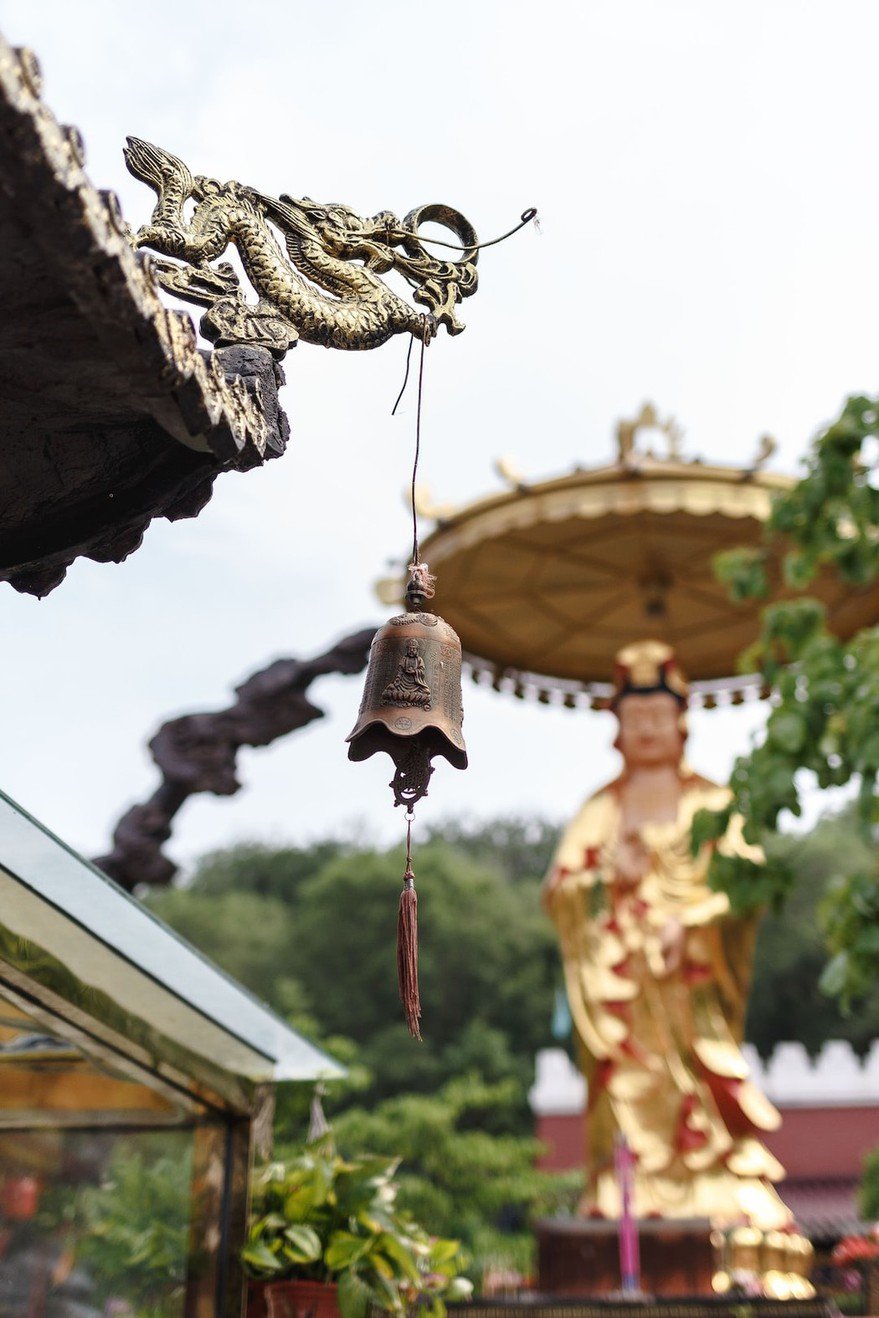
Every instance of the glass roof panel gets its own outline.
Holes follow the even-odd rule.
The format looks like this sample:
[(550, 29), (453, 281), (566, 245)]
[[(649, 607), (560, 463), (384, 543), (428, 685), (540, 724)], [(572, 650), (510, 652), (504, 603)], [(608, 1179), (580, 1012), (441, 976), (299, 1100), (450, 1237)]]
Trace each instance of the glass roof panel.
[[(6, 898), (0, 908), (0, 920), (21, 937), (27, 937), (72, 970), (82, 981), (108, 994), (171, 1037), (180, 1038), (227, 1069), (253, 1079), (306, 1079), (343, 1074), (339, 1066), (233, 981), (96, 868), (73, 851), (6, 796), (0, 792), (0, 866), (7, 872), (0, 879)], [(34, 901), (12, 902), (12, 881), (39, 899), (40, 917)], [(218, 1031), (227, 1036), (223, 1047), (218, 1048)]]

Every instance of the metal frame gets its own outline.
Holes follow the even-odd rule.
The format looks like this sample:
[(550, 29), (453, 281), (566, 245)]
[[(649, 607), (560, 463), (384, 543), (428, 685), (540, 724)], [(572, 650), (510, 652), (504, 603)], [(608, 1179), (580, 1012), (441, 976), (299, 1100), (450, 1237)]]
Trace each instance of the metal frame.
[[(0, 997), (104, 1071), (118, 1098), (105, 1112), (95, 1108), (93, 1091), (102, 1077), (90, 1070), (77, 1072), (94, 1080), (87, 1109), (2, 1110), (3, 1076), (29, 1064), (25, 1053), (0, 1066), (0, 1130), (59, 1128), (114, 1131), (176, 1128), (194, 1133), (190, 1254), (185, 1305), (186, 1318), (240, 1318), (245, 1291), (237, 1255), (246, 1230), (249, 1176), (255, 1144), (277, 1081), (331, 1078), (345, 1071), (210, 963), (92, 865), (82, 859), (6, 797), (0, 794)], [(119, 1078), (159, 1095), (169, 1106), (167, 1111), (118, 1107)], [(74, 1072), (79, 1064), (75, 1056), (66, 1060)]]

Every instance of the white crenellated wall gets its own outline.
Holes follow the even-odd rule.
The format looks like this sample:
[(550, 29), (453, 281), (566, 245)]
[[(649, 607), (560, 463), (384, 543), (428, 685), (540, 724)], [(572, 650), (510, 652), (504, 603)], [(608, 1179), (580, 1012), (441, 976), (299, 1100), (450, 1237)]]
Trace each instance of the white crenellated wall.
[(583, 1113), (586, 1100), (586, 1081), (562, 1048), (550, 1048), (537, 1051), (535, 1062), (535, 1083), (529, 1091), (529, 1101), (533, 1112), (537, 1115), (565, 1115)]
[[(743, 1049), (754, 1083), (779, 1107), (879, 1106), (879, 1040), (875, 1041), (862, 1065), (848, 1042), (836, 1040), (826, 1043), (813, 1063), (801, 1043), (779, 1043), (767, 1064), (762, 1063), (754, 1047), (746, 1044)], [(528, 1094), (535, 1115), (563, 1115), (581, 1113), (585, 1107), (586, 1087), (583, 1077), (562, 1048), (542, 1049), (536, 1056), (535, 1082)]]
[(761, 1063), (755, 1051), (748, 1045), (745, 1050), (754, 1081), (773, 1102), (782, 1106), (850, 1106), (879, 1104), (879, 1041), (874, 1042), (863, 1064), (846, 1041), (833, 1040), (826, 1043), (814, 1061), (810, 1060), (802, 1044), (789, 1042), (779, 1044), (766, 1064)]

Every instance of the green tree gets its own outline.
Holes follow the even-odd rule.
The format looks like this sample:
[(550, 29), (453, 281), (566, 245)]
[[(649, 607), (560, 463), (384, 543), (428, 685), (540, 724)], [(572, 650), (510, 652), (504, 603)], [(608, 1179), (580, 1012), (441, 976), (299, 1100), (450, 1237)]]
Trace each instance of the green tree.
[(873, 987), (855, 1013), (843, 1011), (838, 1001), (820, 990), (819, 979), (827, 956), (818, 911), (826, 896), (828, 880), (869, 863), (871, 849), (859, 832), (850, 807), (839, 814), (822, 819), (808, 834), (772, 834), (765, 840), (770, 863), (785, 863), (797, 877), (783, 911), (766, 915), (759, 930), (747, 1024), (747, 1038), (767, 1057), (779, 1041), (798, 1040), (814, 1055), (829, 1038), (849, 1040), (857, 1051), (863, 1054), (879, 1034), (879, 984)]
[(191, 1195), (191, 1157), (185, 1141), (178, 1136), (142, 1135), (134, 1142), (121, 1139), (116, 1146), (101, 1184), (80, 1189), (71, 1205), (68, 1217), (76, 1258), (92, 1278), (101, 1300), (123, 1299), (134, 1305), (141, 1318), (157, 1318), (179, 1309), (185, 1289)]
[(289, 905), (295, 901), (302, 883), (320, 871), (323, 866), (338, 855), (353, 848), (342, 838), (320, 839), (305, 847), (272, 847), (257, 843), (243, 843), (231, 848), (208, 854), (199, 861), (191, 886), (193, 890), (212, 895), (222, 895), (246, 890), (261, 897), (275, 898)]
[[(358, 1062), (373, 1076), (369, 1097), (373, 1100), (407, 1090), (433, 1092), (451, 1077), (475, 1068), (487, 1080), (516, 1079), (518, 1098), (507, 1114), (514, 1127), (527, 1131), (530, 1121), (525, 1094), (532, 1077), (534, 1052), (547, 1042), (558, 969), (554, 937), (538, 903), (537, 888), (552, 844), (550, 826), (501, 821), (461, 831), (450, 844), (437, 833), (418, 849), (421, 996), (426, 1006), (425, 1044), (414, 1048), (402, 1023), (396, 985), (395, 952), (396, 913), (403, 863), (401, 849), (365, 850), (326, 840), (304, 849), (245, 846), (206, 857), (185, 887), (159, 891), (147, 898), (153, 909), (219, 964), (308, 1033), (323, 1040), (346, 1039), (356, 1044)], [(502, 841), (500, 857), (494, 857), (492, 835)]]
[[(536, 885), (510, 884), (496, 870), (478, 863), (436, 838), (419, 849), (416, 861), (419, 908), (421, 992), (426, 1005), (425, 1046), (415, 1050), (407, 1045), (401, 1024), (394, 965), (394, 935), (402, 861), (401, 851), (353, 853), (335, 858), (303, 886), (297, 919), (297, 937), (288, 964), (320, 1006), (321, 1020), (330, 1032), (347, 1035), (362, 1045), (375, 1044), (384, 1063), (392, 1065), (393, 1050), (403, 1048), (407, 1075), (415, 1071), (413, 1088), (431, 1088), (446, 1065), (442, 1058), (447, 1047), (460, 1052), (469, 1026), (479, 1023), (502, 1033), (512, 1044), (508, 1059), (528, 1059), (547, 1040), (556, 970), (555, 940), (537, 902)], [(363, 1059), (379, 1074), (367, 1045)]]
[[(783, 812), (800, 813), (800, 793), (806, 780), (824, 786), (851, 786), (856, 792), (853, 816), (865, 847), (826, 858), (825, 895), (820, 907), (829, 958), (821, 977), (822, 988), (847, 1006), (874, 995), (879, 976), (879, 862), (875, 846), (879, 801), (879, 626), (864, 627), (845, 643), (830, 633), (824, 606), (806, 592), (821, 572), (863, 592), (879, 580), (879, 492), (876, 482), (879, 398), (849, 397), (838, 419), (815, 437), (804, 478), (774, 504), (763, 549), (734, 551), (719, 557), (717, 571), (739, 599), (768, 597), (772, 564), (780, 559), (785, 584), (799, 594), (793, 600), (774, 603), (764, 611), (760, 636), (741, 662), (742, 670), (759, 671), (775, 699), (763, 740), (735, 764), (731, 781), (734, 807), (746, 817), (746, 836), (755, 841), (763, 830), (776, 831)], [(714, 885), (728, 892), (735, 910), (749, 910), (768, 902), (778, 911), (797, 889), (799, 876), (791, 857), (770, 849), (765, 866), (715, 856), (710, 876)], [(879, 1211), (879, 1149), (867, 1160), (861, 1210), (867, 1215)], [(719, 835), (728, 811), (712, 817), (705, 812), (695, 820), (693, 842)]]
[(401, 1157), (399, 1205), (443, 1235), (452, 1232), (462, 1240), (474, 1259), (474, 1280), (488, 1261), (501, 1261), (528, 1274), (533, 1264), (533, 1237), (528, 1228), (531, 1217), (574, 1206), (581, 1176), (553, 1177), (534, 1168), (540, 1145), (531, 1137), (487, 1133), (503, 1121), (501, 1114), (515, 1102), (514, 1080), (491, 1085), (470, 1074), (452, 1080), (434, 1095), (402, 1094), (371, 1107), (350, 1109), (333, 1124), (339, 1147), (353, 1156), (364, 1150)]
[[(302, 849), (243, 846), (206, 857), (185, 888), (157, 891), (149, 903), (176, 928), (302, 1030), (353, 1067), (350, 1083), (332, 1087), (326, 1101), (328, 1112), (406, 1092), (432, 1093), (455, 1076), (474, 1072), (490, 1083), (512, 1078), (518, 1085), (515, 1102), (492, 1109), (492, 1131), (527, 1133), (533, 1127), (526, 1100), (536, 1049), (548, 1044), (553, 990), (560, 977), (554, 937), (538, 908), (538, 883), (557, 833), (550, 824), (502, 819), (469, 826), (438, 826), (418, 858), (426, 1022), (426, 1043), (414, 1048), (400, 1020), (393, 960), (394, 920), (401, 863), (399, 851), (352, 851), (350, 842), (322, 840)], [(826, 953), (818, 913), (830, 879), (869, 866), (873, 855), (850, 808), (803, 834), (769, 834), (765, 841), (770, 864), (785, 866), (796, 878), (783, 914), (768, 914), (760, 928), (747, 1036), (767, 1056), (780, 1040), (798, 1039), (814, 1054), (828, 1038), (846, 1038), (862, 1052), (879, 1033), (879, 989), (871, 990), (856, 1014), (847, 1014), (817, 986)], [(301, 1134), (307, 1122), (309, 1098), (290, 1091), (279, 1098), (282, 1130)], [(469, 1002), (447, 1018), (445, 979), (462, 979)], [(341, 923), (344, 952), (335, 948), (334, 930)], [(502, 920), (507, 937), (498, 941), (493, 927)]]
[(492, 868), (511, 883), (528, 885), (533, 889), (536, 880), (540, 880), (549, 867), (559, 834), (558, 825), (536, 816), (516, 817), (503, 816), (495, 819), (477, 821), (443, 820), (428, 829), (428, 838), (441, 841), (487, 868)]
[[(305, 848), (240, 847), (205, 858), (186, 886), (151, 897), (153, 908), (350, 1068), (348, 1083), (331, 1085), (324, 1101), (344, 1151), (402, 1156), (406, 1206), (434, 1231), (462, 1234), (480, 1266), (493, 1256), (528, 1271), (530, 1243), (525, 1223), (532, 1214), (575, 1202), (579, 1173), (561, 1185), (534, 1172), (533, 1119), (527, 1104), (535, 1051), (548, 1043), (554, 989), (560, 976), (554, 933), (539, 909), (538, 884), (554, 842), (554, 827), (501, 819), (467, 827), (437, 828), (417, 854), (426, 1042), (415, 1045), (401, 1023), (394, 960), (395, 916), (402, 864), (401, 849), (371, 850), (326, 840)], [(847, 1014), (816, 986), (825, 950), (816, 914), (830, 877), (868, 865), (873, 855), (850, 809), (820, 822), (809, 834), (767, 836), (769, 865), (786, 866), (796, 877), (784, 913), (764, 919), (758, 943), (747, 1035), (765, 1055), (781, 1040), (799, 1039), (814, 1053), (829, 1038), (848, 1038), (862, 1051), (879, 1032), (879, 988), (867, 997), (856, 1016)], [(279, 1091), (275, 1136), (281, 1152), (302, 1140), (309, 1124), (310, 1088), (290, 1084)]]
[[(735, 598), (768, 597), (775, 563), (780, 562), (785, 584), (798, 594), (765, 608), (759, 638), (742, 660), (743, 670), (759, 671), (775, 697), (763, 740), (735, 764), (731, 780), (733, 807), (744, 815), (748, 840), (757, 841), (763, 831), (776, 831), (785, 811), (800, 815), (800, 793), (808, 780), (822, 787), (850, 785), (856, 790), (855, 818), (865, 841), (872, 843), (879, 818), (879, 627), (866, 627), (845, 643), (829, 633), (824, 605), (805, 593), (820, 571), (862, 590), (879, 580), (879, 491), (875, 484), (879, 400), (853, 396), (835, 422), (818, 435), (811, 449), (805, 477), (788, 493), (777, 498), (767, 526), (764, 548), (721, 554), (717, 570)], [(879, 862), (874, 851), (859, 864), (836, 872), (822, 914), (831, 958), (821, 978), (825, 989), (847, 1001), (863, 996), (879, 976)], [(748, 910), (768, 903), (779, 909), (797, 882), (796, 870), (784, 856), (769, 854), (766, 865), (715, 855), (710, 881), (728, 892), (735, 910)], [(720, 834), (729, 811), (712, 816), (703, 811), (694, 824), (694, 844)]]
[(148, 897), (150, 908), (195, 946), (251, 991), (288, 1015), (308, 1012), (309, 1000), (304, 988), (286, 970), (289, 959), (289, 949), (297, 936), (292, 908), (276, 896), (267, 897), (248, 890), (216, 892), (200, 887), (160, 889)]

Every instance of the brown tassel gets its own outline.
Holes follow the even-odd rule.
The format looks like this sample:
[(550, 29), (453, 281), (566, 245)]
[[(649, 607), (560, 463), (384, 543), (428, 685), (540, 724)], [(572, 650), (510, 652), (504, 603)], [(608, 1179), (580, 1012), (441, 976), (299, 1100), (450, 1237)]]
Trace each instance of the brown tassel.
[(421, 1013), (418, 979), (418, 952), (417, 897), (411, 865), (407, 856), (407, 867), (404, 877), (398, 912), (397, 945), (398, 982), (401, 1001), (404, 1007), (407, 1025), (411, 1035), (421, 1041), (420, 1023)]

